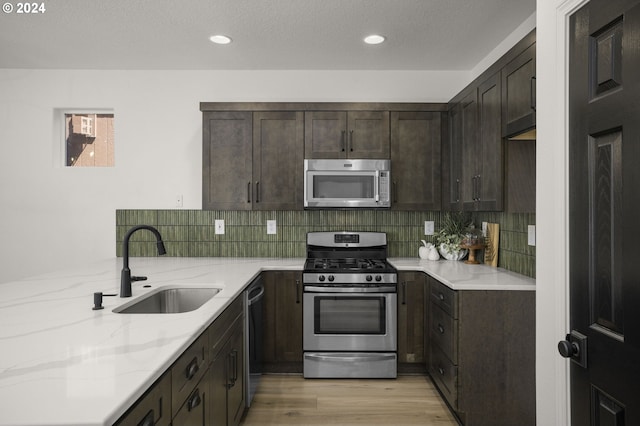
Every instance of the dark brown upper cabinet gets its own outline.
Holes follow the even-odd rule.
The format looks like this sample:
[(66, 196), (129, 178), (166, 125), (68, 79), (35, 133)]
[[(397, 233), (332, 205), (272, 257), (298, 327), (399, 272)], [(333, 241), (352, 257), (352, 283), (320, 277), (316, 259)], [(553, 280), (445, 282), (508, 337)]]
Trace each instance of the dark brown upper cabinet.
[(203, 117), (203, 209), (238, 210), (295, 210), (302, 209), (303, 186), (302, 173), (304, 126), (303, 112), (297, 111), (205, 111)]
[(203, 112), (203, 196), (202, 205), (204, 210), (252, 210), (252, 161), (253, 129), (252, 113), (244, 111)]
[(320, 158), (331, 158), (388, 159), (390, 154), (389, 139), (389, 111), (307, 111), (305, 115), (305, 144), (304, 157), (309, 159)]
[(502, 135), (508, 137), (522, 133), (535, 127), (536, 123), (536, 47), (534, 43), (506, 65), (502, 71), (502, 89), (503, 123)]
[(440, 112), (391, 112), (391, 145), (392, 209), (418, 211), (441, 209), (441, 144), (442, 120)]

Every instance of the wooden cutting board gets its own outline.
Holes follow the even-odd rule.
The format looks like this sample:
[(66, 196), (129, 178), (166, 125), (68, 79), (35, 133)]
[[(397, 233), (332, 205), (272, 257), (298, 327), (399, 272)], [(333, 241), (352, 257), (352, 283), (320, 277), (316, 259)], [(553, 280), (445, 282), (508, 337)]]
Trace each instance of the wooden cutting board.
[(497, 267), (498, 263), (499, 236), (499, 224), (495, 223), (487, 223), (487, 235), (485, 240), (486, 244), (484, 255), (484, 260), (485, 264), (492, 266)]

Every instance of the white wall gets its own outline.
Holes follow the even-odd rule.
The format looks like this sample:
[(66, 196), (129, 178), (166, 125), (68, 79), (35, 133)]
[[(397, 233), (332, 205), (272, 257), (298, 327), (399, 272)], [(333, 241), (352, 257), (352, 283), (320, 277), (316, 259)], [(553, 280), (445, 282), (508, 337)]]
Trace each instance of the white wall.
[[(325, 101), (446, 102), (469, 81), (469, 72), (319, 71), (126, 71), (0, 70), (0, 141), (2, 148), (0, 159), (0, 194), (2, 217), (0, 221), (0, 282), (6, 281), (115, 255), (115, 210), (123, 208), (175, 208), (175, 195), (183, 194), (185, 209), (201, 209), (201, 101)], [(59, 167), (60, 131), (53, 116), (56, 108), (113, 108), (115, 113), (115, 168), (79, 169)]]

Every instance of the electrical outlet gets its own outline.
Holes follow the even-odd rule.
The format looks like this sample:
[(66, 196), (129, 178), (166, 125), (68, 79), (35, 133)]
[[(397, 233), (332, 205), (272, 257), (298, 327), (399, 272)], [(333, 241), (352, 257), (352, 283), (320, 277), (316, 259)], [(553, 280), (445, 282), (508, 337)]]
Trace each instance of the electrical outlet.
[(176, 200), (175, 207), (180, 208), (184, 207), (183, 206), (183, 196), (182, 194), (178, 194), (176, 197)]
[(528, 225), (528, 245), (531, 246), (535, 246), (536, 244), (536, 229), (535, 225)]
[(267, 220), (267, 234), (273, 235), (277, 233), (277, 225), (276, 220)]
[(425, 221), (424, 224), (424, 235), (429, 236), (434, 234), (434, 221)]
[(224, 220), (218, 219), (216, 219), (215, 222), (215, 234), (224, 234), (225, 232), (225, 227)]

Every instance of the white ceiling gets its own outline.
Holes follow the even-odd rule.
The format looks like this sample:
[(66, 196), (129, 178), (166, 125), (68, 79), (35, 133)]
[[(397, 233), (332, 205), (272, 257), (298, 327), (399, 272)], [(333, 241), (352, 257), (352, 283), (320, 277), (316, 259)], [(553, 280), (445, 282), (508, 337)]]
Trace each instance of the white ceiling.
[[(515, 29), (535, 12), (536, 0), (41, 0), (47, 11), (37, 14), (5, 13), (0, 14), (0, 68), (204, 70), (226, 69), (403, 70), (470, 70)], [(365, 45), (361, 40), (372, 32), (387, 36), (385, 44), (375, 46)], [(215, 45), (208, 40), (212, 34), (227, 34), (234, 42), (225, 46)]]

